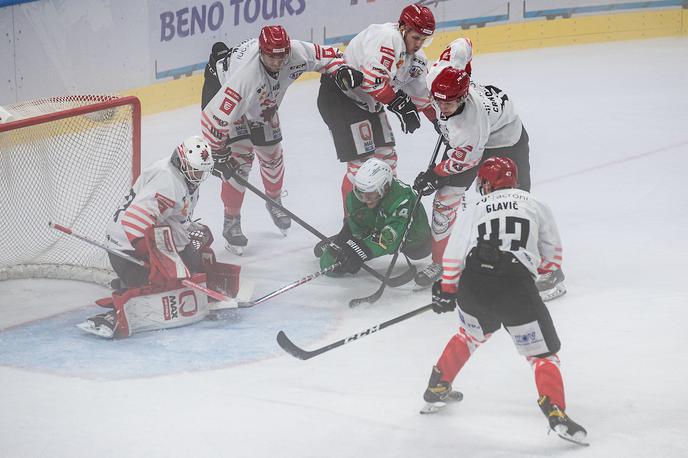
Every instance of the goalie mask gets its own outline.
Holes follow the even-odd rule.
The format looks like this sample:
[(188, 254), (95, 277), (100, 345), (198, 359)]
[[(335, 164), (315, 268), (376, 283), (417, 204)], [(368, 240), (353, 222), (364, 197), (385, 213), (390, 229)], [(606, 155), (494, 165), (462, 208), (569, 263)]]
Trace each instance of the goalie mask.
[(184, 175), (187, 181), (192, 184), (197, 185), (204, 181), (210, 174), (213, 170), (214, 164), (211, 153), (211, 149), (207, 141), (198, 135), (195, 135), (188, 138), (179, 146), (173, 154), (173, 160), (175, 156), (178, 161), (173, 161)]
[(390, 166), (385, 162), (375, 158), (371, 158), (364, 163), (359, 169), (354, 179), (354, 193), (356, 197), (370, 208), (374, 208), (385, 195), (393, 179), (393, 174)]

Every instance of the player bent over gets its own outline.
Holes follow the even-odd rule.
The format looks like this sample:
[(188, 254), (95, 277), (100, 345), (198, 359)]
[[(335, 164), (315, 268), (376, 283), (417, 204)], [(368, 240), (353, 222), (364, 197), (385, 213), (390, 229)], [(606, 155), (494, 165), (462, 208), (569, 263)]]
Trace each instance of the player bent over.
[(451, 384), (471, 355), (503, 325), (510, 334), (519, 353), (528, 359), (534, 370), (539, 404), (552, 429), (565, 439), (582, 442), (587, 431), (568, 417), (558, 355), (560, 341), (547, 308), (539, 296), (535, 283), (538, 262), (541, 258), (554, 259), (557, 255), (556, 247), (561, 246), (560, 236), (551, 210), (527, 192), (517, 188), (517, 166), (510, 158), (494, 157), (485, 160), (477, 172), (477, 182), (482, 198), (468, 207), (463, 218), (458, 222), (450, 238), (444, 255), (442, 279), (433, 285), (433, 310), (438, 313), (448, 312), (457, 308), (461, 322), (459, 332), (451, 338), (433, 369), (424, 399), (427, 403), (421, 413), (431, 413), (453, 400), (459, 400), (462, 396), (451, 388)]
[(192, 323), (204, 318), (208, 312), (208, 297), (182, 285), (180, 279), (190, 278), (197, 283), (204, 284), (207, 278), (208, 287), (235, 296), (238, 288), (239, 267), (216, 262), (211, 247), (213, 237), (208, 227), (193, 221), (192, 217), (199, 195), (199, 186), (211, 173), (214, 166), (209, 144), (199, 136), (192, 136), (177, 147), (170, 157), (159, 160), (144, 170), (132, 187), (123, 204), (116, 212), (107, 229), (108, 247), (145, 262), (145, 267), (109, 252), (110, 261), (119, 278), (112, 282), (116, 290), (112, 297), (97, 303), (113, 310), (90, 318), (77, 326), (86, 331), (106, 338), (125, 337), (137, 331), (175, 327)]
[[(333, 271), (333, 275), (358, 272), (364, 262), (383, 255), (395, 253), (399, 247), (404, 230), (411, 216), (410, 212), (418, 196), (410, 187), (394, 177), (391, 168), (387, 163), (372, 157), (360, 167), (354, 179), (354, 190), (348, 194), (346, 199), (347, 215), (343, 229), (332, 239), (342, 250), (335, 254), (330, 247), (325, 248), (328, 242), (322, 242), (317, 245), (315, 251), (317, 256), (321, 254), (320, 265), (323, 270), (338, 262), (342, 262), (341, 266)], [(414, 214), (401, 252), (411, 259), (417, 260), (427, 257), (430, 253), (430, 229), (424, 208), (419, 204)]]
[[(414, 182), (414, 188), (426, 194), (436, 191), (433, 203), (432, 229), (433, 241), (433, 264), (424, 271), (420, 271), (416, 280), (419, 284), (431, 285), (441, 274), (440, 263), (448, 238), (457, 219), (462, 214), (457, 212), (467, 189), (474, 179), (479, 165), (489, 157), (502, 156), (511, 158), (518, 166), (521, 178), (518, 187), (526, 191), (530, 189), (529, 139), (521, 120), (516, 112), (512, 101), (505, 91), (491, 85), (482, 86), (471, 81), (466, 71), (449, 66), (442, 69), (433, 81), (428, 79), (434, 104), (440, 114), (438, 119), (441, 130), (449, 146), (442, 159), (437, 165), (419, 175)], [(543, 263), (540, 267), (543, 273), (557, 271), (556, 279), (564, 279), (559, 268), (561, 253), (550, 263)]]
[(347, 195), (353, 188), (353, 180), (357, 170), (368, 158), (373, 157), (385, 161), (396, 175), (397, 154), (395, 150), (395, 139), (384, 106), (398, 117), (403, 133), (412, 133), (420, 127), (419, 110), (432, 122), (436, 117), (434, 109), (430, 105), (429, 92), (425, 80), (427, 73), (427, 59), (421, 48), (435, 31), (435, 20), (430, 8), (415, 4), (404, 7), (397, 23), (372, 24), (353, 38), (344, 52), (344, 59), (348, 65), (360, 71), (362, 80), (358, 88), (349, 88), (325, 76), (322, 77), (318, 96), (318, 109), (332, 135), (338, 161), (347, 163), (347, 170), (341, 185), (342, 200), (345, 212)]
[[(281, 144), (282, 134), (278, 109), (289, 86), (304, 72), (315, 71), (330, 75), (337, 80), (353, 78), (353, 70), (345, 66), (339, 49), (297, 40), (291, 40), (283, 26), (267, 26), (262, 28), (259, 38), (249, 39), (231, 49), (221, 42), (214, 44), (206, 70), (202, 98), (202, 126), (205, 137), (209, 141), (220, 172), (225, 172), (221, 196), (224, 206), (225, 219), (223, 233), (228, 251), (242, 255), (249, 241), (242, 232), (240, 215), (245, 189), (227, 168), (230, 157), (238, 166), (238, 174), (246, 180), (257, 155), (266, 196), (280, 205), (283, 191), (284, 161)], [(291, 218), (279, 208), (267, 202), (266, 207), (274, 223), (285, 236), (291, 224)]]

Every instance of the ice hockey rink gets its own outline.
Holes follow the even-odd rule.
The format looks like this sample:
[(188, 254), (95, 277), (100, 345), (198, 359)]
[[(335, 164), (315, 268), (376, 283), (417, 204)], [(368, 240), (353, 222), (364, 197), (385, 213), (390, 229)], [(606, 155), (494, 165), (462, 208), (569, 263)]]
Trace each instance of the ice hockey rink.
[[(464, 401), (430, 417), (418, 413), (431, 368), (458, 325), (458, 315), (426, 313), (309, 360), (301, 362), (279, 349), (274, 336), (282, 329), (303, 348), (315, 349), (430, 302), (429, 291), (413, 292), (411, 285), (386, 289), (381, 301), (352, 310), (348, 300), (373, 293), (380, 283), (365, 273), (342, 279), (319, 278), (250, 309), (236, 311), (227, 320), (203, 323), (180, 329), (140, 334), (118, 341), (103, 341), (73, 326), (98, 310), (92, 301), (109, 293), (102, 287), (77, 282), (30, 280), (0, 282), (0, 457), (433, 457), (456, 456), (487, 457), (688, 457), (688, 390), (688, 337), (685, 330), (688, 313), (688, 193), (688, 38), (664, 38), (481, 55), (474, 59), (474, 80), (507, 89), (530, 135), (533, 192), (551, 205), (563, 239), (568, 294), (548, 304), (562, 342), (561, 356), (569, 415), (588, 429), (590, 447), (581, 447), (547, 434), (547, 423), (539, 409), (531, 367), (516, 351), (506, 331), (499, 332), (472, 357), (453, 386), (464, 393)], [(345, 167), (336, 161), (330, 137), (316, 109), (318, 83), (314, 79), (291, 87), (280, 110), (284, 136), (287, 195), (283, 204), (323, 233), (334, 234), (341, 225), (340, 181)], [(242, 277), (256, 282), (254, 298), (320, 269), (311, 249), (318, 239), (295, 223), (285, 239), (273, 225), (261, 199), (247, 191), (242, 221), (250, 245), (241, 259), (225, 251), (221, 241), (222, 211), (217, 178), (204, 183), (196, 213), (217, 235), (214, 247), (222, 261), (242, 264)], [(143, 165), (169, 154), (183, 138), (199, 131), (198, 105), (143, 118)], [(408, 182), (427, 165), (437, 137), (429, 123), (412, 135), (403, 135), (392, 117), (397, 136), (400, 178)], [(370, 263), (384, 272), (389, 257)], [(257, 165), (251, 176), (252, 183), (261, 186)]]

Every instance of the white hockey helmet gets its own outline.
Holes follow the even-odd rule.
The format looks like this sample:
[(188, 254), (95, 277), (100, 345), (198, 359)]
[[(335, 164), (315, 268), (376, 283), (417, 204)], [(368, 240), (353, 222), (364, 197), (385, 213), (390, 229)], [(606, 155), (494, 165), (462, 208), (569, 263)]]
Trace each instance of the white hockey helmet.
[(210, 146), (206, 140), (200, 136), (195, 135), (186, 139), (182, 144), (177, 147), (176, 153), (179, 160), (180, 169), (185, 176), (188, 182), (195, 184), (199, 184), (207, 178), (213, 170), (214, 164)]
[(368, 204), (377, 203), (378, 200), (384, 197), (393, 178), (393, 173), (391, 167), (385, 162), (376, 158), (370, 158), (359, 169), (354, 178), (354, 194), (360, 201)]

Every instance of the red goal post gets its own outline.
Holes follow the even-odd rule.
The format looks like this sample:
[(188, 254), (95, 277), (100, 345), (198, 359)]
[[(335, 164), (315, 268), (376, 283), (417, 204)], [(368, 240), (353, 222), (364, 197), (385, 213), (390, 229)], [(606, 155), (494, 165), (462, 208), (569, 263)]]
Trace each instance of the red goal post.
[(68, 226), (97, 240), (104, 240), (107, 224), (140, 172), (141, 113), (139, 100), (135, 97), (122, 97), (111, 95), (73, 95), (40, 99), (3, 106), (0, 112), (0, 280), (20, 278), (56, 278), (89, 281), (104, 284), (114, 277), (105, 252), (55, 231), (48, 226), (49, 221)]

